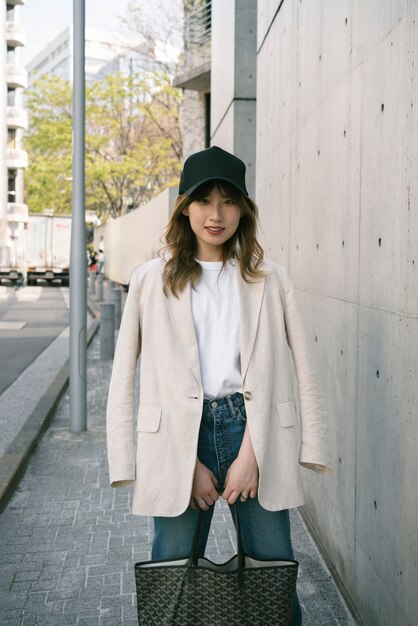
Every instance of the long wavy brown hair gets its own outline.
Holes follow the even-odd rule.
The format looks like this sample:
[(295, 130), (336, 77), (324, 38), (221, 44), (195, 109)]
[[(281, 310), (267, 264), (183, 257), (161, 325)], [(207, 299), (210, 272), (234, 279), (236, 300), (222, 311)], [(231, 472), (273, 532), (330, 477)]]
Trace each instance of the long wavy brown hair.
[(195, 259), (198, 247), (196, 236), (193, 232), (188, 217), (181, 212), (193, 202), (201, 200), (209, 195), (215, 185), (222, 195), (232, 199), (241, 210), (241, 216), (237, 230), (223, 245), (222, 255), (223, 269), (228, 259), (233, 258), (239, 260), (241, 275), (246, 282), (253, 282), (259, 280), (265, 275), (261, 268), (264, 258), (264, 252), (257, 239), (258, 219), (258, 208), (253, 200), (240, 192), (235, 186), (219, 179), (201, 184), (190, 196), (178, 195), (175, 201), (171, 216), (164, 233), (165, 245), (160, 249), (159, 254), (166, 261), (163, 274), (163, 288), (165, 295), (169, 289), (177, 299), (189, 280), (194, 289), (202, 273), (202, 267)]

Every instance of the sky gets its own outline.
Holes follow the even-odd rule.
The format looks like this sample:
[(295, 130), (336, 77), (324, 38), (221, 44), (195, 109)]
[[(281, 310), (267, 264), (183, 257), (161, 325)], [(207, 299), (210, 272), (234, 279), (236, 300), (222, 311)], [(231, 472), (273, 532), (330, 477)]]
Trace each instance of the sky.
[[(24, 65), (31, 61), (33, 57), (66, 28), (72, 22), (73, 6), (73, 0), (26, 0), (26, 4), (21, 9), (21, 18), (27, 32), (27, 44), (23, 51)], [(122, 30), (119, 19), (126, 11), (130, 0), (86, 0), (86, 25), (93, 27), (111, 30)], [(145, 0), (144, 4), (152, 4), (152, 0)]]

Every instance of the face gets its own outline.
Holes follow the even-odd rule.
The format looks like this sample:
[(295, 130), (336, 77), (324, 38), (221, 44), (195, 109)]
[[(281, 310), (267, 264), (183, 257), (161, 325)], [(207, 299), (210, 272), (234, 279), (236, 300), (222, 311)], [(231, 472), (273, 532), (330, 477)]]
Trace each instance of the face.
[(218, 261), (222, 260), (222, 251), (223, 245), (236, 231), (240, 222), (241, 211), (236, 202), (230, 197), (223, 195), (216, 186), (206, 196), (201, 199), (193, 201), (187, 208), (183, 209), (182, 213), (189, 217), (191, 227), (196, 237), (198, 246), (197, 254), (197, 258), (202, 261)]

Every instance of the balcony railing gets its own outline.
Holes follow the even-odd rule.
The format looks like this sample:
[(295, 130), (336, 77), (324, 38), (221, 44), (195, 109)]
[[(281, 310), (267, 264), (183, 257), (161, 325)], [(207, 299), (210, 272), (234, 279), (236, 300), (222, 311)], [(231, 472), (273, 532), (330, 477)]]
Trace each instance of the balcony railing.
[(203, 5), (188, 15), (186, 19), (186, 41), (188, 45), (202, 45), (210, 38), (211, 30), (211, 1), (206, 1)]
[(25, 46), (27, 42), (26, 31), (25, 29), (19, 22), (11, 20), (7, 20), (6, 23), (6, 39), (7, 45), (14, 47), (17, 46)]
[(28, 80), (27, 79), (27, 71), (22, 67), (16, 64), (7, 64), (6, 67), (6, 79), (8, 87), (13, 88), (26, 88)]
[(22, 149), (14, 148), (6, 148), (6, 167), (10, 169), (14, 169), (25, 168), (28, 166), (28, 155), (26, 151)]
[(19, 128), (28, 129), (28, 115), (26, 110), (22, 108), (14, 107), (7, 107), (7, 112), (6, 123), (9, 128)]
[(8, 221), (20, 222), (24, 223), (28, 221), (28, 206), (23, 203), (13, 203), (9, 202), (7, 205), (7, 217)]

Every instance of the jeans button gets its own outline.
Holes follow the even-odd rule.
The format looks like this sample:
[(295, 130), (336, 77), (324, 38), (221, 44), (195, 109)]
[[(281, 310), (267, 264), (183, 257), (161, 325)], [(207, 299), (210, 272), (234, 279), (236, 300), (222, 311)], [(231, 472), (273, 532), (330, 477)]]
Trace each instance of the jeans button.
[(212, 401), (211, 403), (211, 407), (214, 408), (215, 408), (219, 405), (218, 404), (216, 401)]

